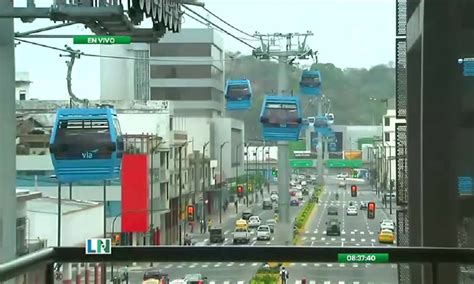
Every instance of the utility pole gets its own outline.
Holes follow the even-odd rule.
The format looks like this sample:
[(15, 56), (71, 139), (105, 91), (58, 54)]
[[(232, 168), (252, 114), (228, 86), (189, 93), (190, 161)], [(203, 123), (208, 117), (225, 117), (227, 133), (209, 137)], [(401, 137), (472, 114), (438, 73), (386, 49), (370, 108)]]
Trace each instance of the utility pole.
[[(316, 54), (313, 50), (308, 47), (306, 43), (308, 36), (313, 36), (312, 32), (309, 31), (305, 33), (290, 33), (284, 34), (280, 33), (266, 34), (255, 33), (255, 37), (260, 38), (261, 46), (253, 50), (252, 54), (256, 57), (262, 59), (278, 58), (279, 63), (278, 92), (289, 89), (288, 79), (286, 75), (286, 64), (291, 64), (297, 59), (305, 59), (314, 58)], [(277, 141), (278, 149), (278, 174), (279, 210), (279, 221), (276, 227), (276, 236), (278, 244), (290, 244), (292, 239), (290, 219), (289, 210), (289, 203), (290, 197), (288, 189), (290, 172), (289, 161), (289, 150), (288, 141)], [(280, 44), (282, 41), (285, 43), (283, 49)], [(295, 38), (297, 39), (297, 44), (292, 40)]]
[(206, 142), (203, 146), (202, 171), (202, 183), (203, 201), (203, 210), (202, 214), (204, 222), (206, 222), (206, 214), (205, 212), (207, 208), (206, 209), (207, 202), (206, 204), (207, 196), (205, 188), (205, 151), (210, 142)]
[(238, 183), (239, 171), (240, 163), (240, 159), (239, 150), (242, 145), (242, 143), (241, 143), (236, 146), (236, 164), (237, 162), (236, 169), (236, 188), (237, 190)]
[(219, 221), (221, 225), (222, 223), (222, 213), (223, 209), (222, 200), (222, 193), (223, 189), (222, 184), (223, 184), (222, 179), (223, 172), (222, 167), (222, 154), (223, 148), (228, 142), (227, 140), (220, 145), (220, 159), (219, 163), (220, 169), (220, 176), (219, 180), (220, 184), (219, 205)]
[[(317, 156), (318, 181), (322, 184), (324, 179), (323, 174), (323, 151), (324, 141), (322, 133), (318, 133), (318, 139)], [(317, 116), (319, 117), (323, 115), (322, 111), (323, 101), (323, 97), (322, 95), (318, 101), (318, 107)]]
[(249, 149), (249, 145), (248, 143), (244, 146), (246, 147), (246, 151), (245, 154), (247, 158), (246, 169), (246, 206), (249, 207)]

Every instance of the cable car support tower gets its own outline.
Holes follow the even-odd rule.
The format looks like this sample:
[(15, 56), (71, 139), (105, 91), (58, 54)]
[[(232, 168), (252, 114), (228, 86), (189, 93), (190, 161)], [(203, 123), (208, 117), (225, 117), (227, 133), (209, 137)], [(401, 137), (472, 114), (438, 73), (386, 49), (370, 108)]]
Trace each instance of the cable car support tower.
[[(257, 32), (253, 35), (260, 40), (261, 46), (255, 49), (252, 53), (256, 58), (264, 60), (277, 59), (279, 63), (278, 86), (278, 93), (282, 92), (286, 90), (289, 94), (292, 94), (286, 74), (286, 64), (293, 65), (297, 59), (303, 60), (311, 58), (315, 59), (316, 53), (312, 49), (307, 46), (306, 41), (308, 37), (314, 35), (310, 30), (305, 33), (284, 33), (262, 34)], [(289, 210), (289, 205), (290, 197), (288, 188), (289, 184), (290, 169), (289, 152), (289, 146), (287, 141), (278, 141), (278, 166), (279, 218), (276, 229), (276, 235), (277, 243), (282, 244), (290, 245), (292, 241), (292, 230), (289, 230), (291, 224)], [(284, 47), (280, 44), (284, 42)]]

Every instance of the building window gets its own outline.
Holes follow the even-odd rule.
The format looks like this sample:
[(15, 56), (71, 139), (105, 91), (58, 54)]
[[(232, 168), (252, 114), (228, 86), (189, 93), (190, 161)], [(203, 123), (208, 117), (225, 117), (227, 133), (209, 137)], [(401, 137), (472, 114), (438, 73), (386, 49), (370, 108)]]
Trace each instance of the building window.
[(22, 100), (26, 100), (26, 90), (20, 90), (19, 93), (19, 100), (24, 101)]
[(390, 126), (390, 117), (385, 117), (384, 120), (384, 125), (386, 126)]
[(390, 132), (386, 132), (384, 133), (385, 137), (384, 136), (385, 139), (384, 140), (385, 142), (389, 142), (390, 140)]
[[(220, 92), (210, 87), (178, 87), (174, 88), (170, 87), (151, 87), (151, 100), (179, 100), (200, 101), (213, 100), (217, 96), (214, 94)], [(222, 93), (219, 95), (222, 97)]]
[(173, 66), (167, 65), (152, 65), (150, 68), (151, 78), (162, 79), (192, 79), (211, 78), (213, 73), (213, 66), (209, 65), (177, 65)]
[(173, 119), (171, 116), (169, 119), (169, 130), (172, 131), (173, 131)]
[(211, 57), (212, 53), (211, 54), (211, 49), (212, 43), (159, 43), (157, 44), (151, 44), (150, 51), (151, 57)]

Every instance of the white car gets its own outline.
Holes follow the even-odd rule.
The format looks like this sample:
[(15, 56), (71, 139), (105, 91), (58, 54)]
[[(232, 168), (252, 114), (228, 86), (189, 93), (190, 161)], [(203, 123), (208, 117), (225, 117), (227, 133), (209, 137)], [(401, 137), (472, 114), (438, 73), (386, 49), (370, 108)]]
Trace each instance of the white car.
[(270, 197), (271, 201), (273, 202), (277, 202), (279, 198), (280, 197), (276, 194), (272, 194)]
[(293, 186), (291, 187), (296, 186), (296, 181), (292, 180), (291, 182), (290, 180), (290, 186)]
[(346, 214), (349, 216), (357, 216), (358, 214), (357, 208), (354, 206), (349, 206), (347, 209)]
[(303, 180), (305, 181), (301, 181), (301, 186), (307, 186), (307, 181)]
[(303, 186), (299, 184), (300, 185), (296, 185), (296, 189), (298, 190), (302, 190), (303, 188)]
[(248, 225), (251, 228), (259, 227), (261, 225), (261, 221), (259, 217), (260, 216), (252, 216), (249, 218)]
[(395, 223), (391, 220), (382, 220), (381, 224), (380, 225), (380, 230), (391, 230), (393, 233), (395, 230)]
[(344, 181), (340, 181), (339, 184), (339, 188), (345, 188), (346, 186), (346, 182)]
[(295, 195), (295, 197), (299, 200), (303, 200), (303, 195), (301, 191), (297, 191)]
[(267, 225), (262, 225), (258, 227), (257, 232), (257, 240), (270, 240), (271, 238), (271, 231), (269, 226)]
[(339, 173), (337, 176), (337, 178), (347, 178), (348, 176), (348, 174), (346, 173)]

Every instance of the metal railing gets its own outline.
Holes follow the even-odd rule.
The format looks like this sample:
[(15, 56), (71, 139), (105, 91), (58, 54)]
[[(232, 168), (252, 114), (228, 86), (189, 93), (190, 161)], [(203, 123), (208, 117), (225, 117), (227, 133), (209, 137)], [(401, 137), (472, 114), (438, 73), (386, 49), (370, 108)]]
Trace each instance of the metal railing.
[(44, 269), (46, 277), (45, 283), (54, 283), (53, 263), (86, 263), (149, 262), (221, 262), (225, 261), (240, 262), (265, 262), (269, 261), (276, 262), (307, 262), (334, 263), (338, 262), (338, 255), (342, 253), (349, 254), (373, 254), (384, 253), (389, 255), (388, 263), (411, 263), (432, 264), (432, 278), (437, 280), (438, 264), (452, 263), (457, 264), (474, 264), (474, 249), (466, 248), (399, 247), (288, 247), (280, 246), (224, 247), (208, 247), (150, 246), (132, 247), (123, 247), (114, 247), (110, 255), (87, 255), (83, 247), (63, 247), (49, 248), (14, 260), (0, 265), (0, 282), (8, 280), (33, 270)]

